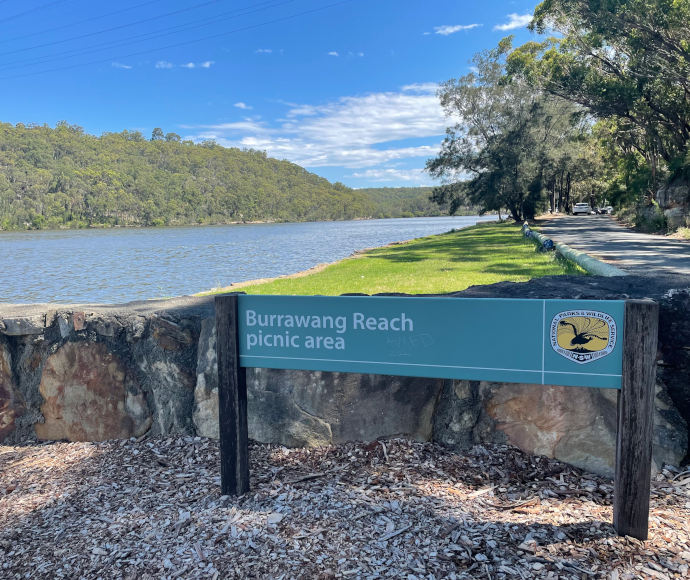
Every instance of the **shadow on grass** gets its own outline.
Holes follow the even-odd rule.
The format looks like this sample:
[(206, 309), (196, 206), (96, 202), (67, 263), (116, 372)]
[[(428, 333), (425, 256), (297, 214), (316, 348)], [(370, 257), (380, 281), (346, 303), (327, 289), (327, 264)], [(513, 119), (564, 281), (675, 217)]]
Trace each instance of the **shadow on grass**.
[(426, 261), (441, 260), (453, 263), (474, 264), (478, 272), (509, 277), (538, 277), (561, 273), (567, 275), (582, 275), (586, 273), (574, 264), (553, 254), (544, 256), (543, 262), (535, 255), (537, 248), (533, 242), (522, 237), (518, 227), (512, 224), (480, 224), (471, 228), (445, 234), (405, 245), (374, 250), (368, 253), (365, 258), (378, 259), (401, 264), (419, 264)]

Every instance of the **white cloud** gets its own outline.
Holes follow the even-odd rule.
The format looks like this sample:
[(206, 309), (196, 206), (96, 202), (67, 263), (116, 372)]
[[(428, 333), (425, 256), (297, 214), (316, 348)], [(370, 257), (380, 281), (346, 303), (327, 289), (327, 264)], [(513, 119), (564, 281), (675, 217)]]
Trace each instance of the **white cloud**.
[(461, 31), (470, 30), (481, 26), (483, 25), (476, 23), (465, 25), (445, 25), (434, 27), (434, 33), (440, 35), (447, 36), (455, 33)]
[(507, 31), (525, 27), (531, 22), (532, 18), (532, 14), (527, 14), (519, 15), (516, 13), (508, 14), (508, 21), (507, 23), (494, 26), (493, 30)]
[(331, 51), (327, 53), (330, 56), (338, 57), (339, 55), (340, 54), (336, 51)]
[(202, 138), (207, 139), (214, 138), (223, 138), (224, 135), (235, 133), (256, 134), (266, 134), (270, 131), (265, 126), (257, 121), (248, 118), (242, 121), (212, 125), (195, 126), (185, 125), (180, 125), (181, 128), (188, 129), (204, 129), (204, 131), (198, 135), (195, 135), (189, 138)]
[[(436, 156), (447, 122), (435, 93), (436, 85), (425, 83), (406, 86), (405, 90), (346, 97), (321, 105), (291, 105), (284, 118), (274, 127), (257, 118), (228, 123), (193, 127), (198, 133), (188, 137), (195, 140), (212, 139), (225, 146), (265, 150), (272, 156), (289, 160), (306, 167), (340, 166), (355, 169), (375, 168), (386, 163)], [(424, 140), (432, 140), (434, 144), (423, 144)]]
[(359, 172), (355, 172), (347, 176), (348, 177), (382, 183), (391, 182), (399, 183), (404, 182), (410, 185), (433, 185), (433, 182), (425, 171), (421, 168), (415, 169), (403, 169), (394, 167), (392, 168), (369, 169)]
[[(216, 62), (212, 61), (204, 61), (199, 63), (189, 62), (178, 65), (179, 67), (189, 69), (201, 68), (208, 69)], [(171, 62), (162, 60), (155, 63), (155, 68), (160, 69), (173, 69), (176, 65)]]
[(428, 83), (415, 83), (403, 86), (401, 90), (404, 92), (422, 93), (431, 94), (435, 94), (440, 86), (436, 83), (426, 82)]
[(234, 107), (245, 110), (250, 110), (253, 108), (252, 107), (243, 102), (238, 102), (233, 104)]
[(273, 49), (262, 49), (264, 48), (255, 50), (255, 53), (260, 54), (271, 54), (273, 51)]
[(111, 65), (112, 67), (120, 69), (129, 70), (133, 68), (132, 66), (117, 62), (112, 62)]

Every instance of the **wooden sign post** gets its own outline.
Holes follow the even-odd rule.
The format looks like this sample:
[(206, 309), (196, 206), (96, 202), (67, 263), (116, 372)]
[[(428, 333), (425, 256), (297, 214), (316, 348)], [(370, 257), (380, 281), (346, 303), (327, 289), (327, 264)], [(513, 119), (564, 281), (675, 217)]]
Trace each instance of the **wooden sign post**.
[(238, 320), (238, 295), (226, 295), (215, 298), (217, 340), (216, 344), (218, 373), (219, 419), (221, 471), (221, 490), (223, 495), (241, 495), (249, 490), (249, 464), (248, 439), (246, 369), (240, 366)]
[(655, 386), (655, 376), (658, 327), (658, 304), (650, 301), (627, 301), (625, 305), (625, 318), (623, 340), (623, 361), (621, 390), (618, 397), (618, 419), (614, 487), (614, 526), (618, 535), (628, 535), (644, 541), (648, 538), (648, 525), (650, 496)]
[(348, 372), (606, 388), (619, 389), (614, 504), (614, 526), (618, 534), (647, 540), (651, 467), (658, 305), (650, 301), (538, 300), (453, 298), (447, 297), (362, 297), (252, 296), (235, 294), (216, 297), (217, 354), (222, 494), (239, 495), (249, 491), (246, 367)]

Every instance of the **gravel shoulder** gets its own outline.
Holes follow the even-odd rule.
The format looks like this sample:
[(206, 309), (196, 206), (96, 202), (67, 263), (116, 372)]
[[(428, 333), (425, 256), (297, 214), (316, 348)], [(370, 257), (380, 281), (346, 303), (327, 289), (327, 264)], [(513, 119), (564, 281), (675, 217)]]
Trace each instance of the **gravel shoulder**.
[(395, 439), (312, 449), (294, 449), (251, 443), (251, 491), (238, 499), (220, 495), (218, 441), (203, 438), (182, 437), (84, 443), (29, 443), (17, 446), (0, 446), (0, 578), (408, 578), (686, 578), (690, 561), (690, 472), (662, 471), (653, 483), (649, 542), (617, 537), (611, 525), (612, 482), (544, 457), (530, 456), (508, 446), (475, 447), (462, 456), (435, 445)]

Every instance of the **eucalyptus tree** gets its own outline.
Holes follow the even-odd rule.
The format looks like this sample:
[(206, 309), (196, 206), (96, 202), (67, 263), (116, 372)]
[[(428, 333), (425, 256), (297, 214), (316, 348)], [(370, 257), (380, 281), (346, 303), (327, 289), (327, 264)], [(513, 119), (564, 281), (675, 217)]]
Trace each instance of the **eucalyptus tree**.
[(445, 183), (434, 191), (434, 201), (449, 204), (451, 213), (467, 200), (482, 207), (484, 211), (498, 211), (506, 207), (515, 221), (533, 217), (538, 210), (544, 208), (544, 187), (558, 167), (558, 156), (582, 127), (580, 110), (562, 100), (535, 89), (520, 77), (511, 78), (505, 74), (505, 60), (512, 48), (510, 37), (501, 41), (497, 48), (477, 54), (473, 60), (474, 70), (465, 76), (447, 81), (441, 86), (439, 97), (447, 116), (457, 122), (447, 129), (439, 156), (427, 162), (427, 172)]
[(536, 8), (531, 28), (541, 33), (555, 31), (557, 35), (542, 42), (529, 42), (513, 51), (508, 60), (509, 72), (518, 74), (552, 94), (585, 107), (594, 117), (613, 120), (616, 125), (615, 141), (634, 163), (634, 156), (642, 156), (649, 168), (648, 190), (651, 194), (669, 171), (671, 176), (688, 169), (688, 152), (690, 131), (690, 0), (545, 0)]

